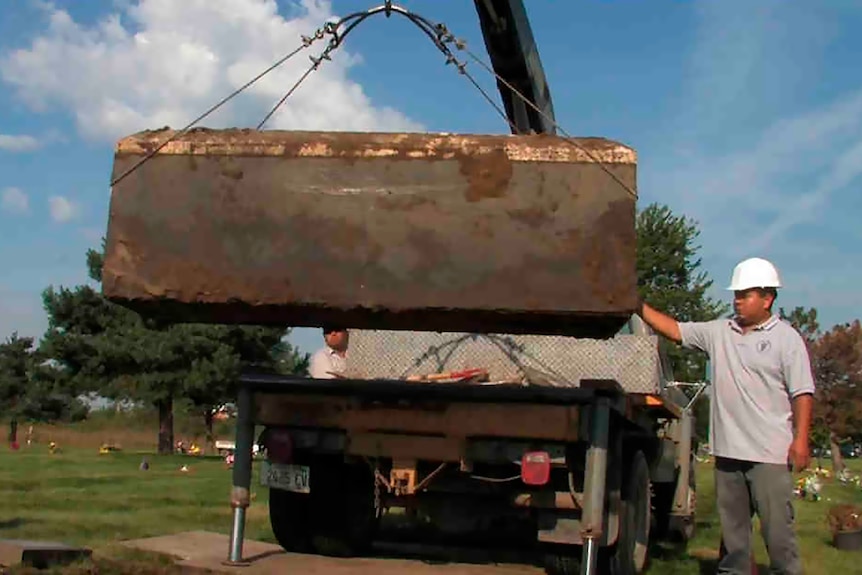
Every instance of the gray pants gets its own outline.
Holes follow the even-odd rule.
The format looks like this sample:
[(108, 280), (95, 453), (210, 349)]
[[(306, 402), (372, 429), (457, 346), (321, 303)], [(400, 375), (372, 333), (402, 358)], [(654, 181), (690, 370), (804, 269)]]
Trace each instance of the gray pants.
[(717, 504), (721, 525), (722, 543), (718, 569), (718, 573), (745, 575), (751, 574), (751, 549), (752, 517), (756, 513), (760, 519), (762, 535), (769, 554), (771, 574), (802, 575), (802, 569), (794, 527), (793, 490), (793, 478), (787, 465), (756, 463), (716, 457), (715, 478)]

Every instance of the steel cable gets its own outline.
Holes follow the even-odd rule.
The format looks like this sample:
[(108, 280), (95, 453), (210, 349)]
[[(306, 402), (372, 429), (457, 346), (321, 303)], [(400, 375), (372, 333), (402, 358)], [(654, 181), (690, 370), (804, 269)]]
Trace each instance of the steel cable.
[[(112, 187), (121, 181), (153, 157), (168, 144), (186, 133), (197, 124), (266, 75), (327, 34), (332, 36), (326, 48), (317, 58), (311, 57), (312, 64), (265, 116), (257, 126), (259, 131), (266, 123), (310, 75), (319, 68), (324, 60), (331, 60), (330, 56), (344, 41), (347, 35), (369, 17), (382, 13), (388, 18), (394, 13), (405, 17), (425, 33), (446, 58), (446, 64), (453, 64), (461, 75), (465, 76), (484, 98), (508, 124), (514, 134), (520, 132), (503, 110), (489, 95), (466, 69), (466, 63), (459, 61), (448, 47), (449, 42), (455, 44), (456, 49), (463, 52), (532, 109), (544, 118), (563, 134), (563, 139), (586, 155), (629, 193), (637, 199), (637, 192), (617, 175), (591, 151), (579, 143), (555, 121), (485, 62), (468, 49), (463, 41), (455, 38), (443, 24), (434, 24), (425, 18), (387, 0), (385, 4), (362, 12), (357, 12), (344, 17), (334, 23), (328, 23), (311, 37), (303, 37), (303, 44), (285, 56), (213, 106), (155, 148), (110, 183)], [(338, 32), (345, 25), (344, 32)]]

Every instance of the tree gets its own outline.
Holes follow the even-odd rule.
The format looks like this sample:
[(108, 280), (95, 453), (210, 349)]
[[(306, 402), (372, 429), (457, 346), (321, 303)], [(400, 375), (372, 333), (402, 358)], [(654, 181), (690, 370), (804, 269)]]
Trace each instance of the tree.
[(818, 314), (816, 308), (811, 308), (807, 310), (801, 306), (797, 306), (788, 314), (783, 307), (779, 308), (779, 316), (790, 323), (800, 334), (803, 338), (811, 354), (811, 347), (820, 336), (820, 328), (817, 316)]
[(20, 337), (15, 333), (0, 345), (0, 413), (8, 417), (10, 422), (9, 441), (14, 443), (17, 439), (17, 428), (20, 420), (53, 421), (64, 419), (78, 419), (86, 414), (86, 408), (75, 396), (62, 372), (44, 361), (38, 350), (33, 349), (33, 337)]
[[(639, 294), (650, 304), (681, 321), (710, 321), (728, 313), (729, 307), (726, 303), (714, 300), (706, 294), (713, 282), (705, 271), (700, 270), (701, 260), (696, 253), (701, 247), (695, 244), (699, 233), (696, 222), (682, 216), (674, 215), (668, 206), (651, 204), (639, 213), (636, 220), (637, 236), (637, 268)], [(705, 357), (677, 347), (669, 347), (668, 351), (676, 378), (682, 381), (702, 381), (705, 373)]]
[(810, 442), (819, 447), (829, 444), (830, 448), (833, 471), (839, 472), (845, 468), (840, 446), (841, 440), (858, 435), (862, 422), (862, 331), (858, 320), (852, 323), (839, 325), (821, 334), (816, 308), (807, 309), (796, 307), (789, 314), (781, 307), (779, 314), (797, 329), (808, 347), (816, 389)]
[(58, 421), (79, 421), (85, 419), (89, 412), (89, 407), (80, 399), (65, 370), (44, 359), (41, 350), (37, 349), (33, 354), (32, 365), (29, 373), (27, 391), (22, 397), (20, 410), (21, 418), (31, 421), (53, 422)]
[(33, 339), (28, 337), (20, 338), (16, 332), (2, 344), (0, 344), (0, 412), (8, 415), (10, 420), (9, 443), (17, 442), (17, 426), (22, 406), (21, 398), (27, 391), (29, 372), (31, 364), (31, 349), (33, 345)]
[[(173, 422), (174, 400), (187, 396), (199, 408), (211, 414), (213, 407), (227, 400), (240, 367), (250, 363), (273, 362), (269, 355), (286, 333), (285, 329), (195, 324), (166, 324), (157, 322), (109, 301), (87, 285), (72, 289), (48, 287), (42, 296), (49, 321), (49, 329), (44, 339), (45, 355), (57, 361), (80, 392), (92, 391), (112, 399), (124, 399), (148, 403), (157, 408), (159, 415), (158, 451), (165, 454), (173, 451)], [(101, 282), (103, 252), (88, 250), (87, 263), (90, 278)]]
[[(706, 272), (700, 269), (701, 259), (696, 255), (700, 247), (695, 243), (700, 233), (695, 222), (685, 217), (676, 215), (666, 206), (651, 204), (638, 213), (636, 222), (637, 238), (637, 268), (639, 294), (650, 304), (681, 321), (709, 321), (725, 315), (729, 309), (726, 303), (715, 301), (706, 293), (713, 283)], [(675, 378), (680, 381), (699, 382), (704, 380), (706, 369), (706, 356), (697, 352), (670, 345), (662, 340), (661, 344), (669, 357)], [(696, 434), (700, 440), (707, 438), (709, 398), (703, 393), (694, 406), (696, 421)]]
[(304, 371), (308, 361), (307, 355), (302, 358), (291, 345), (283, 340), (284, 331), (271, 328), (244, 326), (206, 326), (203, 336), (197, 342), (196, 357), (185, 384), (184, 395), (190, 402), (193, 410), (203, 416), (206, 432), (206, 442), (212, 448), (214, 444), (213, 427), (214, 416), (219, 409), (236, 398), (238, 378), (242, 369), (252, 367), (272, 372), (297, 373)]
[(858, 435), (862, 420), (862, 327), (858, 320), (849, 324), (838, 325), (820, 336), (813, 346), (813, 367), (817, 387), (814, 406), (814, 427), (828, 430), (834, 471), (839, 472), (845, 468), (840, 449), (840, 440)]

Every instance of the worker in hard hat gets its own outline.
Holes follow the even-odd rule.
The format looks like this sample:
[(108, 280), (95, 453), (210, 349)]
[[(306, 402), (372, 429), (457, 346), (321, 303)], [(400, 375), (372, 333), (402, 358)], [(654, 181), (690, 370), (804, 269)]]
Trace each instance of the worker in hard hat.
[(773, 313), (773, 306), (782, 283), (779, 272), (770, 261), (753, 257), (740, 262), (734, 270), (729, 290), (733, 292), (734, 317), (705, 322), (679, 322), (643, 303), (639, 314), (656, 332), (686, 347), (704, 351), (710, 356), (712, 389), (710, 407), (709, 443), (715, 459), (715, 480), (717, 504), (721, 524), (722, 542), (718, 573), (750, 573), (752, 515), (756, 512), (760, 518), (763, 536), (769, 553), (772, 573), (801, 574), (802, 570), (793, 522), (793, 482), (791, 469), (804, 470), (810, 462), (809, 432), (815, 387), (808, 352), (803, 338), (792, 326)]
[(308, 374), (313, 378), (324, 379), (341, 378), (345, 377), (347, 357), (347, 352), (349, 344), (349, 332), (345, 327), (329, 325), (322, 328), (325, 346), (315, 352), (310, 359)]

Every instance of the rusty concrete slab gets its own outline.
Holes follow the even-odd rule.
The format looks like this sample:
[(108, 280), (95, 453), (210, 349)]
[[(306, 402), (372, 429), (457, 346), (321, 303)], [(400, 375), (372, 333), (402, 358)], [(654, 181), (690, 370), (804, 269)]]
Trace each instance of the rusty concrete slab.
[[(243, 566), (225, 565), (229, 541), (226, 535), (203, 531), (192, 531), (163, 536), (124, 542), (125, 546), (171, 556), (181, 566), (210, 570), (214, 572), (260, 574), (300, 573), (311, 575), (363, 574), (386, 575), (413, 573), (420, 575), (431, 575), (445, 573), (449, 575), (535, 575), (544, 571), (533, 565), (513, 563), (500, 563), (486, 557), (478, 557), (476, 552), (452, 550), (431, 552), (435, 559), (400, 556), (383, 551), (380, 556), (351, 558), (337, 558), (308, 554), (287, 553), (277, 545), (245, 539), (243, 557), (247, 564)], [(416, 551), (410, 546), (401, 545), (405, 550), (404, 555), (413, 555)], [(422, 547), (427, 554), (428, 548)]]
[(38, 569), (44, 569), (53, 565), (59, 565), (66, 564), (89, 557), (93, 551), (89, 549), (58, 542), (11, 539), (0, 539), (0, 566), (10, 567), (21, 564)]
[[(632, 149), (605, 139), (580, 139), (578, 148), (563, 138), (545, 135), (513, 136), (300, 132), (200, 129), (179, 137), (112, 188), (102, 292), (111, 299), (143, 312), (177, 321), (313, 326), (336, 322), (350, 327), (502, 333), (547, 333), (597, 337), (612, 335), (628, 318), (636, 306), (635, 196), (602, 169), (595, 158), (633, 190), (636, 178), (636, 155)], [(175, 132), (168, 130), (138, 133), (120, 141), (115, 150), (114, 177), (122, 174)]]

